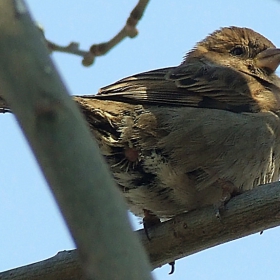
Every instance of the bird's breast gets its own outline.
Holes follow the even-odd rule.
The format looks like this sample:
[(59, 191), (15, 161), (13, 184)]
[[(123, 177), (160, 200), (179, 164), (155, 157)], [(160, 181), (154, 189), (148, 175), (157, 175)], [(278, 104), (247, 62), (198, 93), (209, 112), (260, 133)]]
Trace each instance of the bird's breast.
[(183, 212), (213, 204), (223, 199), (225, 191), (236, 192), (241, 192), (251, 189), (260, 184), (267, 183), (278, 180), (279, 174), (280, 148), (280, 123), (278, 115), (270, 112), (239, 114), (223, 110), (182, 107), (154, 106), (133, 105), (114, 101), (92, 100), (91, 111), (88, 121), (92, 130), (120, 188), (127, 200), (131, 210), (137, 215), (141, 215), (143, 209), (147, 209), (162, 217), (170, 217)]

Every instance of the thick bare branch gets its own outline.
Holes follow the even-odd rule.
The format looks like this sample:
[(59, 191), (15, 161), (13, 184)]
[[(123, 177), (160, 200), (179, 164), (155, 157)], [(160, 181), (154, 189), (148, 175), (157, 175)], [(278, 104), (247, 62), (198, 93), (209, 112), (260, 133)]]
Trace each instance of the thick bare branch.
[(101, 56), (105, 54), (122, 41), (122, 40), (127, 37), (133, 38), (138, 35), (138, 31), (135, 27), (139, 21), (142, 17), (145, 10), (148, 4), (149, 0), (139, 0), (136, 6), (135, 6), (126, 22), (125, 26), (121, 30), (121, 31), (110, 40), (104, 43), (94, 44), (91, 46), (89, 51), (79, 50), (79, 43), (75, 42), (72, 42), (66, 46), (61, 46), (51, 41), (46, 39), (47, 45), (50, 51), (56, 51), (78, 55), (83, 57), (82, 63), (84, 66), (88, 66), (92, 65), (96, 56)]
[(70, 251), (64, 251), (60, 252), (52, 258), (29, 265), (21, 267), (1, 273), (0, 274), (0, 280), (43, 280), (41, 279), (48, 280), (80, 280), (84, 279), (82, 271), (77, 254), (77, 250), (72, 250)]
[[(142, 243), (146, 249), (150, 259), (153, 268), (166, 264), (173, 260), (181, 258), (223, 243), (227, 242), (280, 225), (280, 182), (261, 186), (249, 191), (230, 200), (221, 216), (221, 220), (217, 219), (211, 206), (210, 207), (194, 211), (180, 215), (151, 229), (149, 233), (151, 241), (148, 240), (144, 230), (140, 230), (137, 232), (141, 239)], [(37, 273), (36, 270), (44, 270), (44, 266), (38, 264), (43, 263), (46, 267), (46, 272), (49, 266), (47, 262), (56, 262), (57, 256), (44, 261), (28, 266), (0, 273), (0, 280), (13, 279), (15, 280), (23, 278), (8, 278), (9, 273), (16, 275), (21, 275), (24, 268), (30, 280), (37, 280), (35, 273), (34, 278), (30, 272)], [(64, 258), (68, 258), (68, 262), (73, 261), (73, 265), (77, 268), (76, 273), (78, 280), (79, 271), (77, 263), (70, 253)], [(67, 270), (58, 260), (57, 270)], [(61, 280), (66, 280), (67, 278), (61, 274)]]
[(178, 259), (221, 244), (278, 226), (280, 225), (280, 182), (259, 186), (254, 189), (236, 197), (230, 200), (222, 214), (220, 220), (214, 215), (214, 211), (212, 207), (205, 208), (178, 216), (154, 229), (150, 234), (152, 242), (146, 241), (144, 234), (141, 232), (141, 240), (148, 253), (151, 263), (154, 268), (167, 263), (175, 259)]
[(23, 0), (1, 0), (0, 5), (0, 77), (1, 93), (10, 106), (30, 145), (58, 203), (61, 211), (67, 223), (78, 250), (87, 279), (151, 279), (149, 264), (143, 248), (131, 230), (127, 217), (126, 208), (124, 201), (116, 187), (105, 163), (77, 107), (69, 96), (56, 71), (40, 33), (33, 23)]

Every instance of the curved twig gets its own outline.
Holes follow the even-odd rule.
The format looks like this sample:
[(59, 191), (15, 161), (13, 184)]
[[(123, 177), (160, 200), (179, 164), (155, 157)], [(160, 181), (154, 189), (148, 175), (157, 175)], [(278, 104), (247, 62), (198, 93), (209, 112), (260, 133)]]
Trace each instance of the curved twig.
[(125, 26), (121, 30), (121, 31), (110, 40), (106, 42), (92, 45), (89, 51), (79, 49), (79, 43), (75, 42), (71, 42), (66, 46), (61, 46), (47, 39), (46, 40), (47, 45), (50, 51), (57, 51), (77, 55), (83, 57), (82, 63), (84, 66), (88, 66), (92, 65), (96, 56), (101, 56), (105, 54), (109, 51), (119, 43), (126, 37), (134, 38), (138, 33), (136, 26), (142, 17), (145, 10), (149, 1), (150, 0), (139, 0), (136, 6), (135, 6), (126, 22)]

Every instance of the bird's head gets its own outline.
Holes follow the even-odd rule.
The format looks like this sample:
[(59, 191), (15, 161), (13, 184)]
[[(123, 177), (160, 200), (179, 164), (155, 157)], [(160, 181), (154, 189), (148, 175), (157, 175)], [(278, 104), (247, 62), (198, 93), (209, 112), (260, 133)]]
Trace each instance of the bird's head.
[(275, 70), (280, 65), (280, 49), (277, 49), (273, 43), (260, 34), (248, 28), (230, 27), (226, 27), (212, 33), (203, 40), (197, 44), (195, 48), (186, 55), (184, 63), (190, 61), (194, 58), (198, 58), (201, 59), (207, 63), (213, 63), (217, 65), (226, 66), (242, 72), (249, 75), (271, 82), (271, 77), (273, 79)]
[[(256, 32), (248, 28), (230, 27), (226, 27), (214, 32), (196, 45), (194, 49), (187, 53), (184, 60), (181, 65), (171, 70), (166, 76), (167, 79), (174, 81), (178, 88), (185, 88), (186, 90), (195, 92), (201, 96), (204, 96), (202, 104), (206, 107), (210, 105), (203, 101), (206, 100), (215, 108), (229, 108), (234, 111), (247, 111), (251, 112), (266, 111), (280, 111), (280, 79), (275, 73), (276, 68), (280, 65), (280, 49), (276, 48), (268, 39)], [(221, 101), (220, 105), (216, 104)]]

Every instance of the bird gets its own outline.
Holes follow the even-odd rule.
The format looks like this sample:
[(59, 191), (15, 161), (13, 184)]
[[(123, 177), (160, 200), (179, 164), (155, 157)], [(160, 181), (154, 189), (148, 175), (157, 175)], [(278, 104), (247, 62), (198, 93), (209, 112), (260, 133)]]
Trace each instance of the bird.
[(279, 179), (280, 167), (280, 79), (275, 72), (280, 62), (280, 49), (276, 48), (273, 43), (260, 34), (248, 28), (232, 26), (220, 28), (195, 45), (185, 56), (181, 64), (177, 66), (153, 70), (131, 76), (104, 87), (96, 95), (76, 96), (74, 99), (78, 104), (111, 170), (117, 185), (124, 196), (132, 213), (156, 224), (162, 219), (169, 219), (179, 214), (212, 205), (218, 212), (234, 196), (252, 189), (261, 184), (270, 183)]

